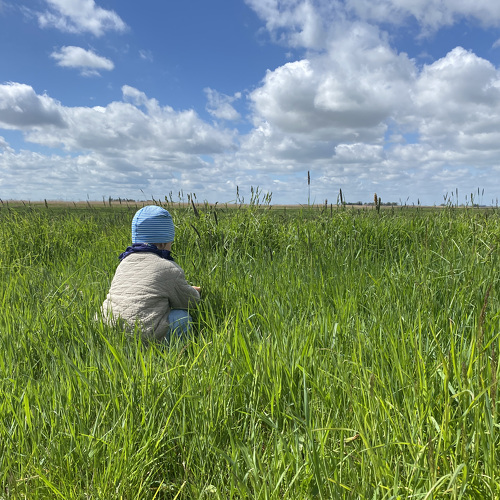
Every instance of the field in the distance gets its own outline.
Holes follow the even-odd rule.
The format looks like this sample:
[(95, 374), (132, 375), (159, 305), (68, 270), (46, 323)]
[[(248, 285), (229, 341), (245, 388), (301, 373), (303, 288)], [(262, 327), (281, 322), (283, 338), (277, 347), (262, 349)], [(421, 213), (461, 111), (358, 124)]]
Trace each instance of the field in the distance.
[(497, 210), (396, 208), (379, 210), (322, 207), (287, 210), (253, 206), (238, 207), (168, 205), (176, 225), (175, 257), (192, 283), (203, 287), (203, 303), (195, 314), (198, 335), (188, 344), (169, 349), (147, 347), (94, 319), (118, 263), (117, 255), (128, 245), (135, 203), (89, 205), (85, 207), (22, 204), (0, 207), (0, 352), (0, 499), (63, 499), (418, 498), (494, 498), (500, 495), (498, 367), (500, 325), (498, 260), (500, 214)]

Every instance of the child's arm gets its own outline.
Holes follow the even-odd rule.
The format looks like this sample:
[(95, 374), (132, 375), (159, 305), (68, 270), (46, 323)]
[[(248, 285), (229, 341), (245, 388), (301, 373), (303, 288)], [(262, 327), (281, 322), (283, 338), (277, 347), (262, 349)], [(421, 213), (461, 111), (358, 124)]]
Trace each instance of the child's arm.
[(172, 277), (171, 283), (174, 285), (175, 292), (170, 295), (169, 299), (171, 307), (175, 309), (187, 309), (196, 305), (200, 300), (200, 287), (190, 285), (186, 280), (182, 269), (178, 268)]

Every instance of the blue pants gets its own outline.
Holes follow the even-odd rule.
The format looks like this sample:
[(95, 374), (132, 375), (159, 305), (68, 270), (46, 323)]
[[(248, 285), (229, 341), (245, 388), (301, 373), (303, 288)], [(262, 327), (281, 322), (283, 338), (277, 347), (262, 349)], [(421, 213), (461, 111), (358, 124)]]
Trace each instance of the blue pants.
[(175, 339), (176, 338), (184, 340), (188, 338), (189, 334), (192, 329), (192, 318), (186, 310), (174, 309), (169, 313), (168, 320), (169, 326), (165, 340), (168, 344), (170, 341), (173, 333)]

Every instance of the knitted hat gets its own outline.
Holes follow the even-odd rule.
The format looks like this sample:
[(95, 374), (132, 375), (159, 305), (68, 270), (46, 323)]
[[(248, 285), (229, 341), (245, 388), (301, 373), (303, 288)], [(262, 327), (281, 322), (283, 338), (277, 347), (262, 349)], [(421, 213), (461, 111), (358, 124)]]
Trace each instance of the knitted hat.
[(171, 216), (167, 210), (155, 205), (150, 205), (142, 208), (136, 212), (132, 221), (132, 243), (165, 243), (174, 241), (175, 229)]

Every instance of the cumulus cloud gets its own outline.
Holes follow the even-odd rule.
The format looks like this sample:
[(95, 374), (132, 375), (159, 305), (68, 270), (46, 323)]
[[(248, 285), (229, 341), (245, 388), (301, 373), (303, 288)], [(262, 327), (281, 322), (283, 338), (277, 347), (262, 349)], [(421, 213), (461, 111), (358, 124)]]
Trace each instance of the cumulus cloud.
[[(1, 188), (13, 197), (29, 198), (28, 191), (36, 192), (38, 181), (45, 198), (62, 193), (69, 197), (77, 197), (83, 193), (126, 196), (136, 198), (141, 197), (141, 189), (148, 194), (181, 190), (192, 193), (201, 185), (205, 188), (210, 185), (214, 194), (221, 190), (214, 178), (220, 168), (214, 165), (219, 156), (232, 153), (236, 148), (235, 131), (213, 126), (205, 122), (192, 110), (175, 110), (168, 106), (161, 106), (157, 100), (148, 98), (146, 94), (130, 86), (123, 86), (123, 100), (110, 103), (106, 106), (86, 107), (66, 107), (46, 95), (38, 96), (30, 86), (19, 84), (0, 85), (0, 127), (23, 131), (26, 141), (54, 149), (54, 154), (50, 155), (21, 150), (17, 152), (7, 146), (0, 152)], [(30, 175), (29, 187), (19, 182), (19, 177)]]
[[(341, 25), (324, 38), (323, 50), (310, 52), (307, 58), (288, 63), (267, 73), (260, 86), (250, 94), (255, 128), (243, 143), (258, 147), (270, 155), (289, 159), (284, 165), (285, 169), (304, 169), (308, 158), (326, 162), (333, 158), (337, 146), (344, 144), (381, 144), (388, 129), (388, 123), (400, 115), (406, 116), (411, 105), (411, 89), (416, 80), (417, 70), (415, 63), (404, 54), (399, 54), (390, 46), (384, 33), (374, 26), (361, 22), (354, 22)], [(260, 7), (298, 8), (299, 2), (259, 2)]]
[(440, 27), (450, 25), (462, 18), (473, 18), (487, 26), (494, 26), (500, 24), (500, 3), (487, 0), (462, 0), (458, 2), (454, 0), (415, 0), (411, 2), (404, 0), (346, 0), (346, 7), (354, 12), (359, 18), (372, 21), (385, 23), (390, 22), (401, 22), (409, 17), (413, 17), (425, 28), (436, 29)]
[(9, 147), (10, 147), (8, 143), (5, 139), (4, 137), (0, 136), (0, 148), (7, 149)]
[(124, 100), (131, 102), (136, 106), (149, 106), (153, 108), (158, 108), (159, 104), (155, 99), (149, 99), (145, 93), (133, 87), (126, 85), (122, 86), (122, 93)]
[(321, 48), (328, 33), (328, 27), (341, 11), (341, 3), (336, 0), (312, 0), (308, 1), (298, 0), (246, 0), (247, 4), (265, 21), (266, 27), (275, 41), (288, 44), (294, 47)]
[(216, 118), (224, 120), (232, 121), (240, 119), (240, 115), (232, 105), (232, 103), (241, 98), (241, 93), (237, 92), (234, 96), (230, 96), (220, 93), (213, 89), (209, 88), (205, 88), (204, 91), (207, 97), (207, 106), (206, 108), (209, 113)]
[(12, 82), (0, 85), (0, 123), (3, 128), (12, 129), (27, 130), (36, 127), (51, 126), (55, 128), (60, 128), (66, 126), (60, 103), (46, 95), (37, 95), (31, 86), (24, 84)]
[(415, 120), (422, 141), (430, 143), (439, 148), (443, 147), (476, 150), (493, 149), (500, 152), (500, 73), (491, 63), (458, 46), (438, 61), (424, 67), (414, 88)]
[(98, 37), (102, 36), (106, 31), (116, 31), (121, 32), (125, 31), (127, 27), (123, 20), (113, 11), (104, 9), (96, 5), (94, 0), (46, 0), (48, 10), (37, 14), (39, 23), (42, 28), (52, 27), (64, 32), (73, 33), (83, 33), (88, 32)]
[[(286, 133), (291, 150), (308, 145), (314, 155), (321, 151), (326, 155), (331, 156), (336, 145), (344, 143), (379, 142), (384, 138), (388, 120), (408, 107), (411, 86), (415, 80), (415, 65), (403, 54), (397, 54), (380, 37), (377, 30), (364, 24), (359, 24), (351, 27), (348, 33), (341, 33), (338, 39), (332, 40), (327, 53), (287, 64), (267, 73), (260, 87), (249, 94), (254, 110), (255, 135), (261, 135), (261, 122), (267, 123), (267, 141)], [(281, 148), (286, 147), (286, 143), (280, 138), (278, 142)], [(355, 52), (356, 58), (350, 56)]]
[[(361, 191), (374, 188), (379, 182), (392, 187), (391, 196), (415, 189), (429, 190), (425, 180), (438, 178), (443, 169), (454, 169), (458, 172), (454, 179), (464, 184), (474, 179), (480, 182), (484, 175), (477, 169), (484, 167), (494, 168), (500, 153), (499, 116), (499, 72), (490, 62), (458, 47), (431, 64), (420, 67), (404, 53), (400, 53), (391, 46), (391, 38), (375, 24), (404, 23), (413, 16), (425, 32), (464, 18), (474, 18), (487, 26), (500, 23), (500, 6), (488, 1), (462, 1), (442, 0), (438, 3), (428, 0), (347, 0), (343, 2), (332, 0), (245, 0), (265, 22), (273, 38), (289, 46), (307, 48), (305, 57), (268, 71), (260, 85), (249, 95), (254, 129), (242, 139), (238, 159), (265, 171), (266, 166), (281, 176), (313, 169), (326, 186), (342, 182)], [(319, 33), (317, 40), (312, 34)]]
[(500, 4), (489, 0), (428, 0), (347, 0), (244, 0), (266, 24), (266, 28), (274, 39), (292, 46), (313, 49), (323, 48), (325, 42), (337, 26), (355, 20), (367, 21), (373, 23), (402, 25), (410, 18), (414, 18), (420, 25), (423, 31), (436, 30), (443, 26), (448, 26), (464, 18), (474, 19), (486, 26), (497, 26), (500, 22)]
[(124, 101), (113, 102), (104, 107), (85, 107), (65, 108), (64, 112), (67, 118), (68, 128), (65, 132), (54, 135), (52, 129), (36, 130), (28, 135), (29, 140), (50, 146), (59, 141), (63, 142), (65, 148), (71, 151), (88, 150), (97, 151), (103, 154), (123, 156), (140, 150), (144, 156), (161, 157), (164, 153), (181, 155), (216, 154), (233, 148), (234, 131), (216, 128), (206, 123), (192, 110), (176, 111), (168, 106), (161, 106), (156, 99), (149, 99), (145, 94), (130, 86), (123, 86)]
[(98, 55), (92, 51), (83, 49), (84, 48), (73, 46), (63, 46), (60, 50), (52, 52), (51, 57), (57, 61), (58, 66), (74, 68), (79, 68), (83, 76), (98, 76), (99, 74), (98, 70), (105, 70), (109, 71), (114, 69), (114, 65), (112, 61), (104, 57)]
[(104, 107), (65, 107), (45, 95), (37, 95), (33, 89), (26, 85), (13, 83), (0, 86), (0, 122), (2, 127), (24, 131), (26, 141), (48, 147), (61, 149), (67, 152), (68, 157), (33, 156), (5, 151), (2, 157), (5, 167), (15, 175), (14, 165), (23, 165), (22, 169), (43, 169), (45, 165), (52, 165), (53, 175), (58, 171), (62, 182), (78, 175), (95, 177), (89, 186), (105, 176), (108, 185), (115, 183), (132, 185), (171, 179), (174, 171), (191, 171), (204, 168), (208, 165), (205, 157), (219, 155), (235, 149), (235, 135), (234, 131), (211, 126), (205, 122), (192, 110), (176, 111), (169, 106), (164, 107), (135, 88), (127, 86), (123, 88), (123, 101), (113, 102)]
[(342, 144), (335, 147), (334, 161), (338, 164), (346, 165), (347, 164), (357, 164), (365, 166), (371, 164), (378, 164), (385, 159), (386, 156), (382, 145), (372, 145), (361, 143), (356, 143), (354, 144)]
[[(478, 169), (497, 165), (500, 147), (500, 73), (489, 61), (459, 47), (455, 48), (442, 58), (419, 69), (404, 55), (393, 52), (382, 39), (378, 41), (362, 29), (350, 31), (355, 42), (346, 37), (343, 44), (332, 43), (330, 53), (286, 64), (267, 74), (260, 87), (252, 93), (254, 128), (241, 142), (240, 160), (248, 159), (248, 166), (254, 165), (255, 170), (270, 168), (281, 175), (312, 169), (323, 179), (324, 186), (347, 185), (366, 191), (384, 183), (386, 195), (396, 200), (405, 193), (426, 192), (430, 178), (438, 179), (443, 169), (457, 169), (461, 172), (453, 177), (462, 186), (474, 180), (492, 185)], [(358, 57), (349, 59), (348, 54), (355, 51)], [(317, 188), (326, 195), (327, 189)]]

